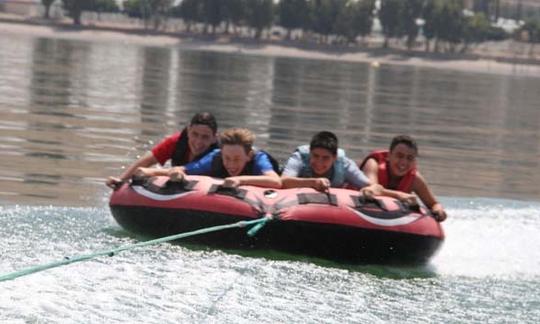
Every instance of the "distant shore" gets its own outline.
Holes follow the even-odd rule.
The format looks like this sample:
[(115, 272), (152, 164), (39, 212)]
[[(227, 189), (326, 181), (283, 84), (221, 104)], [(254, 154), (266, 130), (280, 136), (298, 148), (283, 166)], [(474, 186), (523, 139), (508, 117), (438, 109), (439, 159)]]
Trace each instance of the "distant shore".
[(387, 64), (412, 66), (494, 74), (540, 77), (540, 58), (532, 58), (514, 55), (509, 56), (506, 49), (513, 46), (529, 46), (525, 44), (508, 41), (513, 43), (492, 45), (493, 50), (485, 47), (481, 49), (486, 53), (454, 54), (428, 53), (415, 51), (411, 53), (400, 49), (383, 49), (379, 47), (354, 47), (334, 45), (327, 45), (281, 40), (256, 40), (247, 38), (227, 37), (222, 35), (214, 37), (194, 34), (148, 31), (138, 28), (128, 28), (120, 26), (106, 26), (86, 25), (75, 27), (65, 22), (45, 21), (41, 19), (25, 19), (0, 14), (0, 34), (69, 39), (96, 42), (108, 42), (139, 45), (176, 47), (187, 50), (196, 50), (266, 56), (286, 57), (368, 63), (375, 67)]

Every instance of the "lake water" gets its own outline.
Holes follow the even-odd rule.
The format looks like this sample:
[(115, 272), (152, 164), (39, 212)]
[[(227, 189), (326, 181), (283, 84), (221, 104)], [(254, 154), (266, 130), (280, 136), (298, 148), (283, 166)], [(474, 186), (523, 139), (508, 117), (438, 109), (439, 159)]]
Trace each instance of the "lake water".
[(440, 252), (424, 267), (346, 266), (270, 252), (255, 255), (174, 244), (165, 244), (122, 253), (116, 256), (75, 264), (0, 283), (0, 320), (12, 323), (87, 323), (104, 322), (167, 323), (309, 322), (402, 323), (450, 322), (537, 323), (540, 319), (540, 172), (540, 77), (456, 71), (385, 65), (375, 68), (367, 64), (189, 51), (176, 47), (147, 47), (122, 43), (100, 43), (2, 34), (0, 41), (0, 243), (0, 274), (30, 266), (141, 241), (118, 227), (107, 208), (109, 190), (102, 184), (106, 176), (119, 174), (121, 169), (166, 135), (183, 126), (195, 111), (212, 111), (218, 118), (222, 129), (239, 125), (256, 131), (258, 144), (283, 161), (295, 147), (322, 129), (335, 131), (351, 157), (360, 158), (372, 149), (387, 147), (392, 136), (402, 133), (414, 135), (420, 144), (420, 168), (446, 207), (450, 217), (444, 224), (447, 238)]

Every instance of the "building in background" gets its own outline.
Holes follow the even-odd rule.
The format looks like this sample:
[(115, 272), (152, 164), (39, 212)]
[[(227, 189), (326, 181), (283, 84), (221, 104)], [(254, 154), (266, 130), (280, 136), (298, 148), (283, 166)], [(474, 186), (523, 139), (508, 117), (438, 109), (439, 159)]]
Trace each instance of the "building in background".
[[(43, 17), (45, 12), (45, 8), (41, 0), (0, 0), (0, 12), (27, 17)], [(62, 0), (55, 0), (52, 4), (49, 12), (50, 18), (63, 18)]]
[(38, 16), (43, 11), (40, 11), (41, 4), (41, 0), (0, 0), (0, 10), (3, 12), (8, 13), (25, 16)]

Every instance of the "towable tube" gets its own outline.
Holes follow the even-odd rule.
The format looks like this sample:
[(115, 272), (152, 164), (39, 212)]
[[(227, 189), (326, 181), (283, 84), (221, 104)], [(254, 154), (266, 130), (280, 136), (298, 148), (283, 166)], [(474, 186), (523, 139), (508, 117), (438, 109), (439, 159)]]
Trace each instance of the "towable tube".
[(218, 232), (188, 239), (192, 242), (227, 248), (255, 248), (272, 249), (353, 264), (376, 263), (424, 263), (436, 252), (444, 239), (444, 233), (439, 223), (422, 207), (412, 208), (392, 198), (386, 197), (366, 199), (354, 190), (332, 188), (328, 193), (322, 193), (310, 188), (272, 189), (250, 186), (243, 186), (237, 189), (221, 187), (222, 180), (201, 176), (188, 176), (184, 182), (170, 182), (167, 177), (156, 177), (135, 180), (114, 191), (110, 199), (110, 206), (113, 216), (120, 225), (130, 231), (150, 236), (165, 236), (212, 226), (227, 224), (239, 221), (268, 217), (273, 219), (253, 237), (247, 236), (244, 228), (225, 232)]

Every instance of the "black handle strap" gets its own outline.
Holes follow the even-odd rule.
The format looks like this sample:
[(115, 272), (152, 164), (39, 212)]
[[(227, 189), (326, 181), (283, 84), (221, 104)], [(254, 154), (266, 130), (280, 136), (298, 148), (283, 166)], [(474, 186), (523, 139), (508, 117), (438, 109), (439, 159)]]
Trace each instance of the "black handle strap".
[(164, 195), (171, 195), (189, 191), (192, 191), (195, 187), (199, 181), (193, 180), (188, 180), (184, 179), (181, 181), (174, 181), (168, 180), (163, 186), (159, 186), (154, 183), (155, 177), (147, 177), (133, 176), (130, 185), (133, 186), (141, 186), (147, 190), (156, 193)]
[(365, 207), (371, 205), (380, 208), (381, 210), (388, 211), (387, 207), (383, 201), (374, 197), (367, 197), (363, 195), (354, 195), (350, 196), (355, 205), (355, 208)]
[(227, 187), (220, 185), (212, 185), (207, 193), (212, 194), (217, 194), (234, 197), (239, 199), (244, 200), (247, 193), (247, 191), (243, 189), (240, 189), (232, 187)]
[(337, 206), (337, 196), (329, 193), (298, 193), (297, 196), (298, 204), (302, 205), (303, 204), (324, 204), (328, 205)]
[(413, 211), (411, 212), (421, 213), (421, 209), (419, 204), (418, 203), (414, 204), (410, 204), (403, 202), (399, 202), (399, 204), (404, 211)]

